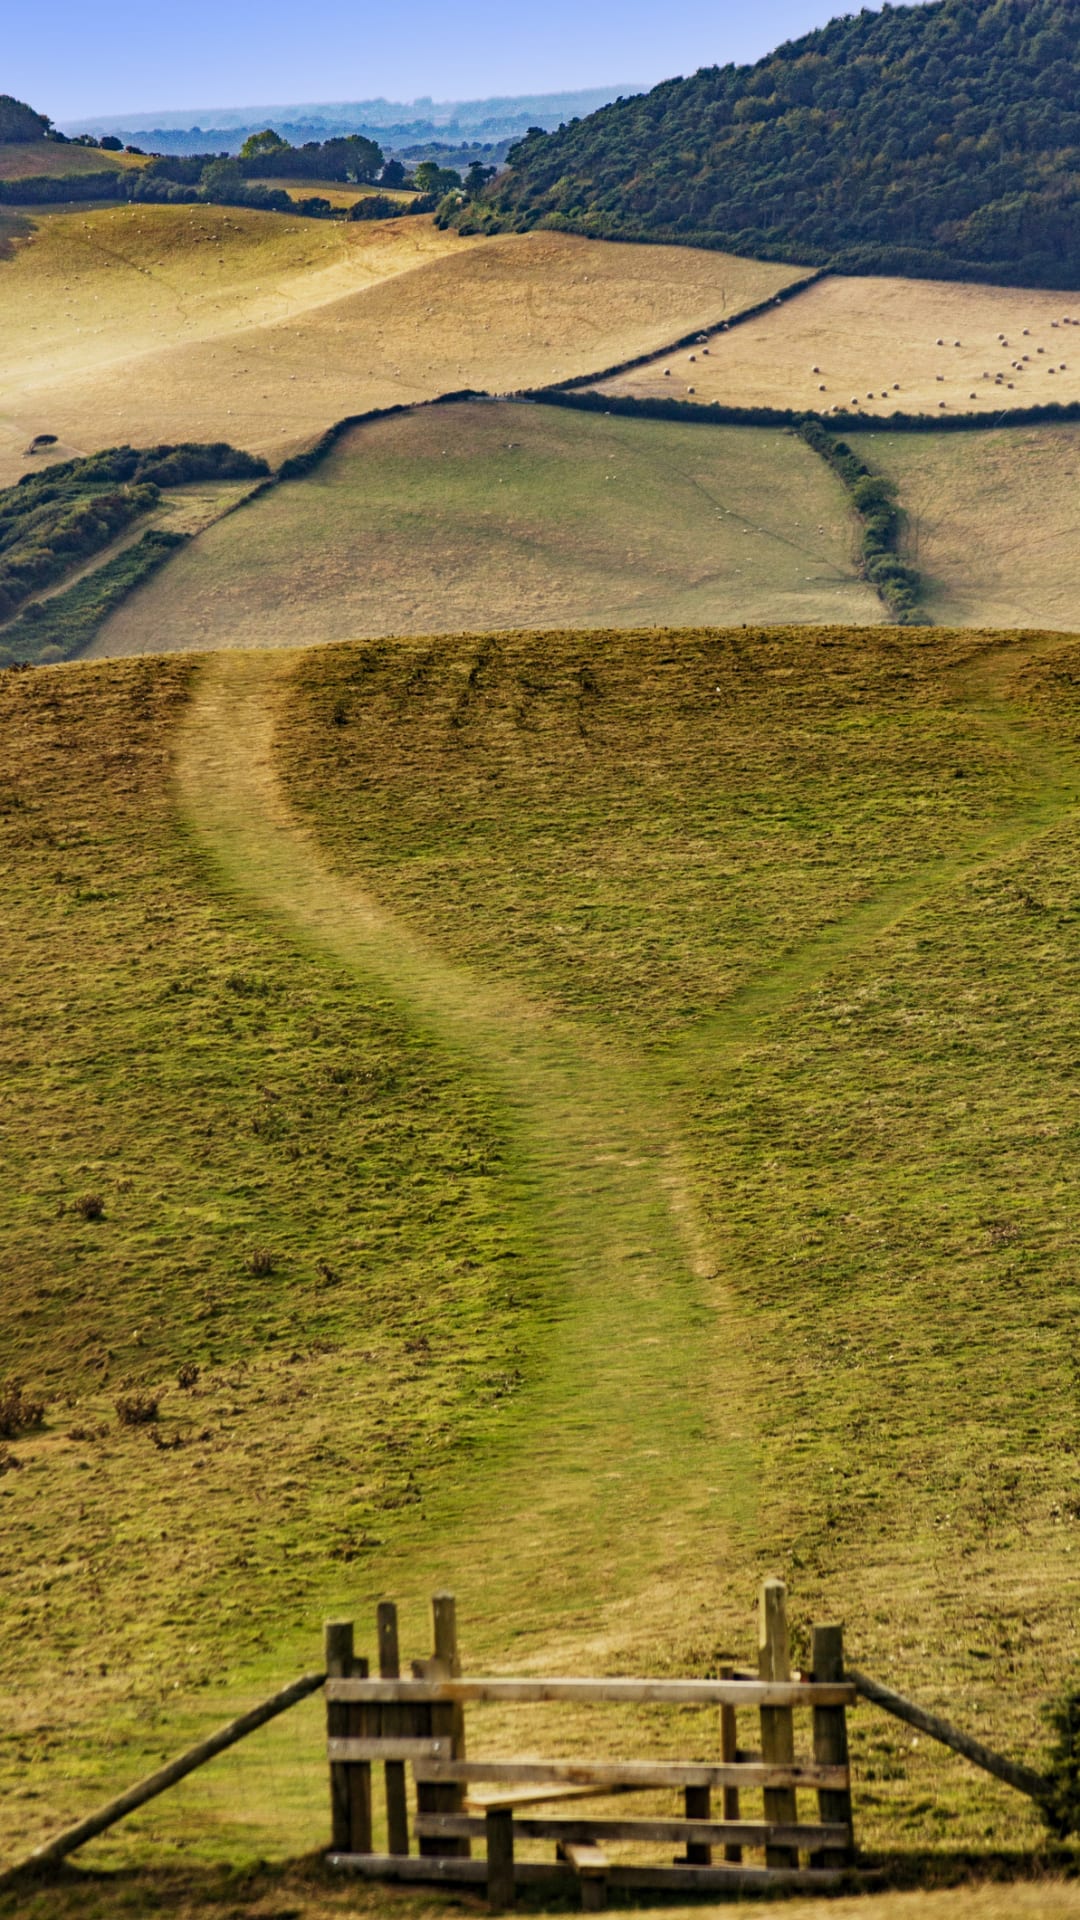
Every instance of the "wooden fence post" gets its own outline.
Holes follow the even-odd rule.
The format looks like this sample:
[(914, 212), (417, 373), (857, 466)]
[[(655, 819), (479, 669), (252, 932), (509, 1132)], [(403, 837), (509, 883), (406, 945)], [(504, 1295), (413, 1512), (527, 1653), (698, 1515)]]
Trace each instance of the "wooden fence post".
[[(815, 1761), (819, 1764), (849, 1766), (849, 1753), (845, 1706), (815, 1706), (813, 1710), (813, 1745)], [(854, 1850), (851, 1789), (823, 1789), (818, 1792), (819, 1818), (823, 1824), (845, 1824), (850, 1837), (845, 1848), (825, 1848), (811, 1858), (811, 1864), (825, 1868), (841, 1868), (850, 1863)], [(814, 1626), (812, 1640), (812, 1678), (820, 1683), (841, 1682), (844, 1678), (843, 1630), (841, 1625)]]
[[(786, 1604), (786, 1585), (781, 1579), (771, 1578), (763, 1582), (760, 1598), (759, 1627), (759, 1678), (768, 1681), (786, 1682), (790, 1680), (790, 1651)], [(787, 1766), (794, 1762), (794, 1726), (792, 1709), (785, 1707), (760, 1707), (762, 1755), (764, 1763)], [(794, 1787), (764, 1789), (764, 1816), (767, 1823), (795, 1824), (797, 1820), (797, 1797)], [(798, 1867), (798, 1850), (790, 1847), (773, 1845), (766, 1848), (766, 1866), (778, 1868)]]
[[(425, 1665), (431, 1678), (453, 1678), (460, 1674), (456, 1624), (456, 1605), (454, 1595), (440, 1591), (432, 1597), (433, 1659)], [(460, 1705), (452, 1703), (434, 1703), (427, 1710), (427, 1724), (422, 1729), (418, 1724), (416, 1731), (451, 1739), (451, 1757), (456, 1759), (465, 1757), (464, 1712)], [(461, 1812), (464, 1796), (462, 1787), (456, 1783), (421, 1783), (417, 1786), (417, 1804), (419, 1812)], [(423, 1856), (468, 1857), (472, 1851), (467, 1838), (421, 1838), (419, 1851)]]
[[(354, 1761), (347, 1766), (350, 1832), (349, 1851), (355, 1854), (370, 1854), (373, 1850), (371, 1779), (371, 1765), (369, 1761)], [(382, 1709), (377, 1705), (352, 1704), (347, 1707), (348, 1718), (347, 1731), (350, 1736), (364, 1737), (380, 1732), (379, 1716)], [(368, 1658), (353, 1656), (352, 1677), (367, 1680), (369, 1672)]]
[(495, 1913), (513, 1908), (515, 1898), (513, 1815), (510, 1809), (489, 1808), (485, 1815), (485, 1828), (487, 1863), (487, 1898), (490, 1909)]
[[(732, 1705), (722, 1705), (720, 1711), (721, 1757), (723, 1763), (735, 1763), (737, 1759), (737, 1727), (736, 1708)], [(738, 1821), (740, 1817), (740, 1800), (738, 1787), (724, 1787), (722, 1797), (723, 1817), (725, 1821)], [(729, 1842), (724, 1846), (724, 1859), (730, 1862), (741, 1862), (743, 1857), (741, 1844)], [(720, 1667), (719, 1675), (720, 1679), (730, 1679), (733, 1674), (733, 1664), (727, 1663)]]
[[(392, 1855), (409, 1855), (409, 1829), (405, 1762), (388, 1760), (385, 1764), (385, 1786), (387, 1825), (387, 1852)], [(400, 1664), (397, 1607), (392, 1601), (381, 1601), (377, 1608), (377, 1629), (380, 1677), (387, 1679), (400, 1678)], [(412, 1734), (414, 1730), (409, 1708), (383, 1707), (382, 1730), (385, 1735)]]
[[(351, 1840), (348, 1766), (342, 1763), (330, 1763), (331, 1848), (333, 1852), (349, 1852)], [(326, 1621), (324, 1629), (324, 1662), (327, 1679), (343, 1679), (351, 1676), (353, 1665), (354, 1631), (353, 1621)], [(344, 1736), (348, 1730), (348, 1707), (340, 1703), (328, 1700), (326, 1708), (327, 1736), (331, 1738)]]

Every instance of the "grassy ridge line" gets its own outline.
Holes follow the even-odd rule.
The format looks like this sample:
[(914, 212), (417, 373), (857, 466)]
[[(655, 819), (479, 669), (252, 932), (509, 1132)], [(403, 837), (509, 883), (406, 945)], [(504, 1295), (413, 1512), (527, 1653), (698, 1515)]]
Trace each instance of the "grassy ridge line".
[(493, 400), (496, 396), (479, 390), (463, 389), (447, 392), (419, 402), (397, 403), (387, 407), (370, 409), (358, 414), (345, 416), (326, 429), (309, 449), (286, 459), (267, 483), (267, 487), (257, 490), (260, 494), (280, 481), (295, 480), (306, 476), (332, 451), (341, 437), (353, 429), (384, 419), (428, 408), (460, 402)]
[(558, 390), (566, 392), (588, 387), (599, 381), (614, 378), (639, 366), (646, 365), (663, 355), (676, 352), (703, 338), (711, 338), (734, 327), (757, 318), (774, 307), (800, 294), (829, 274), (827, 268), (820, 268), (780, 289), (775, 293), (756, 303), (709, 327), (699, 328), (683, 335), (656, 351), (638, 355), (596, 373), (576, 376), (558, 384)]
[(1044, 424), (1063, 424), (1080, 420), (1080, 402), (1054, 403), (1006, 410), (997, 415), (961, 413), (946, 416), (900, 412), (881, 416), (842, 412), (823, 414), (811, 410), (763, 406), (744, 407), (718, 402), (699, 403), (665, 398), (633, 397), (573, 389), (565, 385), (524, 391), (512, 397), (541, 403), (650, 418), (671, 418), (688, 422), (799, 427), (807, 420), (816, 421), (830, 431), (961, 431)]

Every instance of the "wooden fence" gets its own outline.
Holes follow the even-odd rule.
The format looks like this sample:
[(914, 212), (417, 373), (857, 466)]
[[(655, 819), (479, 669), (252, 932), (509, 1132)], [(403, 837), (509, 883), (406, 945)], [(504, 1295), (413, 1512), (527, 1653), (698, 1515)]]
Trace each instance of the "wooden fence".
[[(521, 1884), (577, 1885), (585, 1908), (603, 1907), (609, 1889), (650, 1888), (713, 1892), (778, 1886), (825, 1890), (840, 1884), (854, 1857), (846, 1714), (857, 1693), (844, 1676), (842, 1631), (833, 1625), (814, 1629), (812, 1676), (792, 1676), (784, 1583), (771, 1579), (762, 1588), (758, 1672), (727, 1670), (717, 1679), (468, 1677), (460, 1674), (453, 1596), (434, 1596), (434, 1654), (413, 1663), (412, 1678), (401, 1677), (395, 1606), (384, 1602), (377, 1611), (378, 1677), (354, 1651), (352, 1622), (334, 1622), (327, 1628), (326, 1693), (332, 1832), (331, 1865), (374, 1878), (484, 1884), (493, 1910), (510, 1908)], [(693, 1758), (474, 1757), (466, 1743), (466, 1707), (482, 1703), (549, 1703), (708, 1706), (718, 1712), (713, 1750)], [(676, 1796), (676, 1806), (641, 1818), (547, 1811), (553, 1804), (642, 1793)], [(374, 1851), (373, 1785), (381, 1777), (386, 1851)], [(739, 1713), (758, 1720), (759, 1749), (739, 1746)], [(809, 1752), (796, 1755), (798, 1714), (809, 1717)], [(681, 1845), (677, 1858), (643, 1860), (641, 1853)], [(551, 1850), (551, 1858), (521, 1858), (521, 1844)], [(799, 1794), (815, 1796), (814, 1818), (799, 1810)], [(472, 1858), (473, 1841), (483, 1844), (483, 1858)]]
[[(1034, 1769), (1000, 1754), (882, 1683), (846, 1665), (840, 1627), (815, 1627), (809, 1675), (791, 1673), (784, 1584), (770, 1579), (762, 1587), (757, 1671), (725, 1667), (714, 1679), (463, 1677), (460, 1672), (454, 1599), (444, 1592), (433, 1599), (433, 1655), (413, 1662), (409, 1679), (401, 1675), (396, 1607), (385, 1601), (376, 1610), (377, 1677), (355, 1650), (352, 1622), (327, 1625), (325, 1670), (300, 1677), (57, 1834), (0, 1873), (0, 1888), (49, 1872), (80, 1847), (313, 1693), (325, 1690), (331, 1807), (331, 1864), (374, 1878), (481, 1885), (495, 1910), (512, 1906), (517, 1887), (540, 1882), (560, 1891), (576, 1886), (587, 1909), (604, 1906), (608, 1888), (715, 1892), (786, 1887), (827, 1890), (850, 1874), (855, 1859), (846, 1715), (857, 1696), (929, 1735), (1043, 1806), (1051, 1784)], [(484, 1702), (527, 1706), (557, 1703), (692, 1706), (717, 1710), (708, 1753), (694, 1758), (477, 1757), (467, 1751), (465, 1710)], [(566, 1811), (569, 1802), (622, 1799), (635, 1793), (675, 1795), (676, 1807), (638, 1817)], [(739, 1745), (739, 1712), (759, 1722), (757, 1750)], [(809, 1714), (809, 1752), (795, 1753), (799, 1710)], [(676, 1859), (643, 1861), (641, 1851), (682, 1846)], [(374, 1852), (377, 1815), (385, 1834), (385, 1852)], [(816, 1819), (806, 1817), (807, 1794), (814, 1795)]]

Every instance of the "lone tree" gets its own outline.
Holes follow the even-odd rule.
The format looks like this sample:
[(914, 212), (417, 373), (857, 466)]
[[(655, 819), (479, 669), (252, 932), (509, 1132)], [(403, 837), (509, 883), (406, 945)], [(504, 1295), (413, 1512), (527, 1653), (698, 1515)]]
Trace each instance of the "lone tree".
[(239, 156), (240, 160), (250, 160), (264, 155), (283, 154), (289, 150), (289, 144), (273, 128), (267, 128), (249, 136), (241, 146)]
[(44, 139), (50, 130), (51, 122), (47, 117), (36, 112), (26, 104), (6, 94), (0, 96), (0, 143), (30, 142)]

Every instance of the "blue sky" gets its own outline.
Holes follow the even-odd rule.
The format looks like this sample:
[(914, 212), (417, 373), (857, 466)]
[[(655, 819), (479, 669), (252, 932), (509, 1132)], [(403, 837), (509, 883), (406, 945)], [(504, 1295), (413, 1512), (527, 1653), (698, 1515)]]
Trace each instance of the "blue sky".
[(407, 11), (360, 0), (323, 0), (310, 14), (291, 0), (185, 0), (182, 8), (166, 8), (141, 0), (110, 0), (103, 6), (80, 0), (51, 0), (45, 9), (12, 4), (5, 9), (0, 90), (24, 99), (59, 121), (153, 109), (372, 98), (408, 100), (425, 95), (446, 100), (658, 80), (716, 62), (751, 60), (853, 5), (849, 0), (675, 0), (665, 7), (654, 0), (551, 0), (519, 8), (488, 0), (453, 6), (445, 0), (413, 0)]

